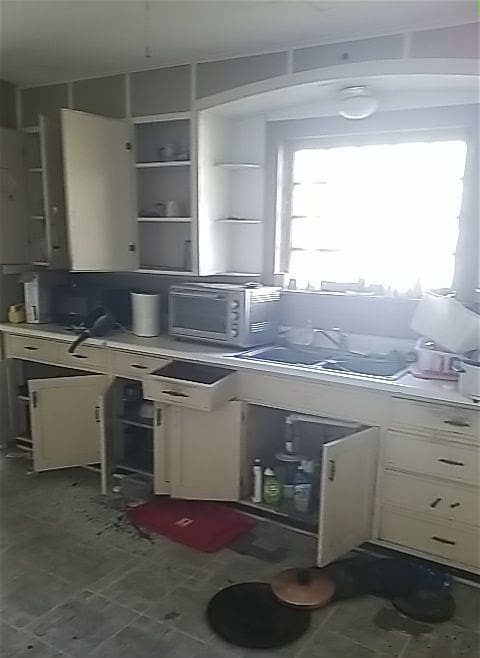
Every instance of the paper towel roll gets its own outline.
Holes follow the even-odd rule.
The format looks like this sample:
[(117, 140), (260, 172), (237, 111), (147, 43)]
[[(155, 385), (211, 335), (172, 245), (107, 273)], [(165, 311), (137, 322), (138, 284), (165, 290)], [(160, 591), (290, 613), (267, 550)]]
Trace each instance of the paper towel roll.
[(147, 293), (131, 292), (132, 317), (133, 319), (132, 326), (134, 335), (144, 337), (151, 337), (160, 335), (160, 294), (154, 293)]

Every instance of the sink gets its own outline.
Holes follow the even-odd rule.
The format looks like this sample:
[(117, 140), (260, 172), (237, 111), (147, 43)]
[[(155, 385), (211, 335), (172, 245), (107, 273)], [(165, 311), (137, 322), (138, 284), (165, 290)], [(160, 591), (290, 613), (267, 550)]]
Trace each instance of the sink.
[(392, 379), (397, 379), (406, 372), (406, 363), (404, 359), (400, 358), (378, 358), (359, 355), (347, 355), (340, 359), (334, 359), (326, 361), (320, 365), (322, 369), (340, 372), (344, 372), (367, 375), (382, 378)]
[(405, 359), (400, 353), (394, 353), (390, 356), (382, 357), (340, 352), (337, 348), (324, 348), (312, 349), (297, 347), (277, 345), (278, 346), (265, 346), (251, 349), (235, 355), (237, 358), (249, 360), (295, 365), (301, 365), (321, 370), (363, 375), (391, 380), (399, 379), (406, 371), (407, 367)]
[(298, 347), (280, 346), (267, 346), (265, 347), (255, 348), (239, 354), (235, 355), (238, 358), (250, 360), (257, 360), (288, 364), (314, 366), (338, 354), (338, 350), (326, 348), (314, 350), (304, 349)]

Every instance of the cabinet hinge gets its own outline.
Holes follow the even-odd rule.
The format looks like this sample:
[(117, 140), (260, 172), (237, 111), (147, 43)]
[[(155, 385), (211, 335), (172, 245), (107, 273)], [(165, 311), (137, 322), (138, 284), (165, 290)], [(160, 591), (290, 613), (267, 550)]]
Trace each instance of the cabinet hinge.
[(161, 425), (162, 420), (162, 416), (161, 409), (159, 408), (157, 408), (156, 413), (156, 425), (159, 426)]
[(328, 480), (330, 481), (334, 481), (336, 473), (336, 464), (335, 460), (331, 459), (330, 461), (329, 459), (328, 474)]
[(126, 150), (131, 151), (132, 149), (132, 143), (130, 142), (126, 142), (125, 146)]
[(33, 391), (31, 396), (33, 408), (37, 408), (38, 402), (38, 396), (37, 392)]
[(130, 243), (128, 247), (129, 251), (131, 252), (135, 252), (136, 250), (136, 245), (134, 243)]
[(100, 415), (100, 408), (101, 407), (97, 406), (95, 408), (95, 422), (100, 423), (101, 418)]

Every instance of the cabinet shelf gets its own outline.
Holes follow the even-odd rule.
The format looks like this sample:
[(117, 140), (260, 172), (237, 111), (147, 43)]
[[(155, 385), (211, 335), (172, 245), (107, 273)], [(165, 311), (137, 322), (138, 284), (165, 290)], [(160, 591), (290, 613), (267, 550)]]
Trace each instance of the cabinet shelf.
[(258, 163), (236, 162), (218, 162), (213, 166), (231, 169), (237, 169), (241, 170), (250, 169), (262, 169), (264, 166)]
[(43, 168), (41, 167), (31, 167), (27, 170), (31, 173), (41, 173), (43, 172)]
[(298, 512), (294, 507), (292, 501), (282, 501), (276, 506), (271, 506), (264, 503), (255, 503), (249, 499), (240, 500), (240, 505), (254, 509), (260, 514), (262, 514), (280, 519), (292, 521), (296, 524), (298, 524), (304, 529), (314, 531), (318, 524), (318, 511), (314, 512), (304, 513)]
[(144, 429), (149, 429), (150, 431), (153, 427), (153, 419), (145, 418), (141, 416), (136, 416), (130, 415), (132, 416), (121, 416), (120, 418), (121, 422), (127, 425)]
[(144, 216), (138, 216), (137, 219), (138, 222), (146, 222), (169, 223), (191, 223), (191, 217), (166, 217)]
[(34, 214), (29, 217), (33, 220), (43, 221), (45, 220), (45, 216), (41, 214)]
[(30, 134), (37, 134), (40, 132), (40, 128), (37, 124), (36, 126), (25, 127), (24, 130), (25, 133)]
[(144, 470), (125, 465), (119, 464), (116, 469), (116, 474), (120, 473), (135, 474), (150, 478), (154, 475), (151, 472)]
[(137, 273), (144, 274), (158, 274), (173, 275), (178, 276), (176, 275), (190, 276), (194, 275), (194, 271), (166, 269), (159, 268), (145, 267), (141, 267), (135, 270)]
[(35, 266), (44, 267), (48, 267), (48, 262), (44, 261), (33, 261), (31, 264)]
[(28, 395), (22, 394), (18, 394), (17, 399), (23, 402), (24, 402), (28, 403), (30, 399)]
[(141, 162), (136, 162), (136, 168), (139, 169), (164, 168), (163, 167), (184, 167), (192, 165), (190, 160), (179, 160), (177, 161), (163, 161)]
[(262, 223), (262, 220), (256, 219), (250, 219), (230, 218), (223, 218), (216, 221), (223, 223), (241, 225), (241, 224), (246, 225), (257, 225)]

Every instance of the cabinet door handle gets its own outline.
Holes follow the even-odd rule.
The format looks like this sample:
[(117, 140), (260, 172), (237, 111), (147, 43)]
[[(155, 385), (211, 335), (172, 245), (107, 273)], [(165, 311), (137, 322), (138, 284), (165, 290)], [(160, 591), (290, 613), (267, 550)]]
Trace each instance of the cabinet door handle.
[(328, 473), (328, 477), (329, 481), (334, 481), (336, 473), (336, 464), (335, 460), (331, 459), (329, 461)]
[(100, 408), (101, 407), (97, 406), (95, 408), (95, 421), (96, 423), (100, 423), (101, 418), (100, 415)]
[(188, 394), (178, 391), (167, 390), (163, 390), (162, 393), (169, 395), (173, 397), (177, 397), (188, 398), (189, 396)]
[(439, 497), (437, 497), (430, 505), (431, 508), (435, 508), (441, 501), (442, 499)]
[(438, 458), (438, 461), (445, 464), (454, 466), (458, 466), (463, 467), (464, 465), (464, 463), (459, 461), (443, 458)]
[(134, 368), (144, 370), (148, 369), (148, 366), (140, 364), (137, 364), (135, 363), (130, 365), (132, 366), (130, 367)]
[(159, 426), (161, 425), (162, 417), (162, 413), (160, 408), (157, 408), (156, 413), (156, 425)]
[(30, 351), (37, 351), (39, 347), (27, 345), (23, 347), (25, 348), (23, 349)]
[(449, 419), (442, 421), (446, 424), (456, 427), (470, 427), (470, 423), (464, 420), (458, 419)]
[(456, 542), (452, 540), (451, 540), (436, 536), (432, 536), (431, 539), (437, 542), (448, 545), (456, 545)]

